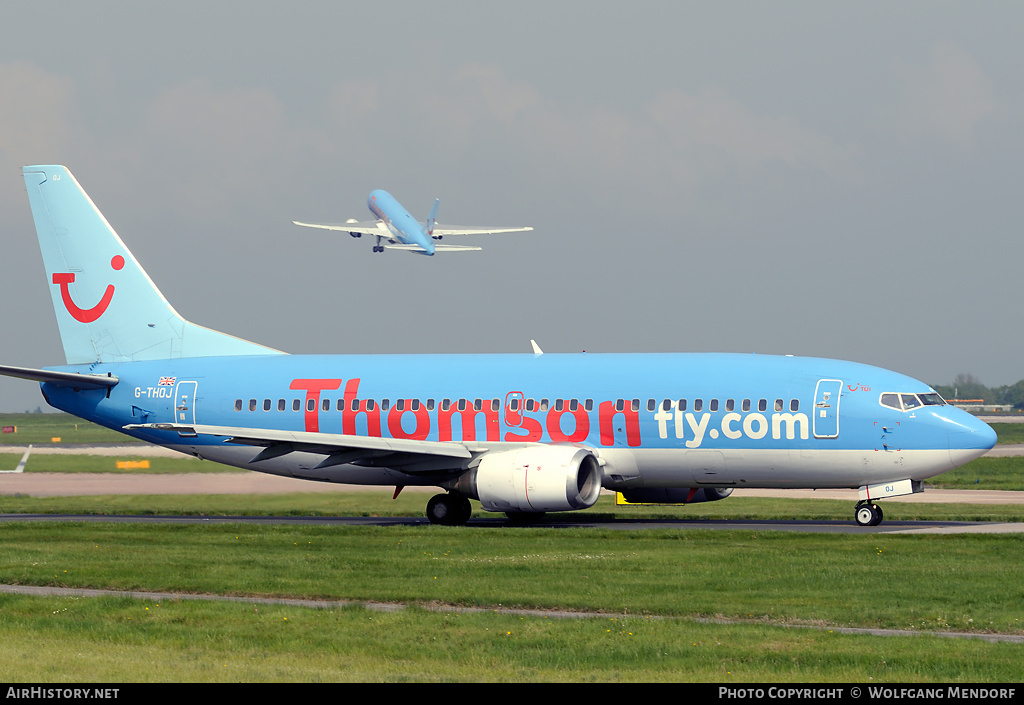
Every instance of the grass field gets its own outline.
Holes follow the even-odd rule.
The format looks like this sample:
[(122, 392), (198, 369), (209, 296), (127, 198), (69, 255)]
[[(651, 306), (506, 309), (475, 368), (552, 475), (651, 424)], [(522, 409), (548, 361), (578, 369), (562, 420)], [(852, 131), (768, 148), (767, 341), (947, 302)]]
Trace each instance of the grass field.
[(343, 607), (321, 610), (287, 606), (91, 598), (0, 596), (0, 677), (5, 680), (176, 681), (282, 680), (495, 681), (717, 681), (1019, 682), (1024, 645), (926, 636), (882, 637), (836, 633), (841, 626), (885, 627), (923, 632), (1024, 634), (1024, 539), (1016, 536), (868, 536), (736, 531), (608, 531), (585, 529), (475, 529), (440, 527), (321, 527), (311, 526), (4, 523), (5, 542), (0, 547), (0, 582), (186, 593), (304, 597), (489, 608), (516, 607), (597, 611), (605, 616), (573, 619), (494, 613), (438, 613), (414, 609), (393, 614)]

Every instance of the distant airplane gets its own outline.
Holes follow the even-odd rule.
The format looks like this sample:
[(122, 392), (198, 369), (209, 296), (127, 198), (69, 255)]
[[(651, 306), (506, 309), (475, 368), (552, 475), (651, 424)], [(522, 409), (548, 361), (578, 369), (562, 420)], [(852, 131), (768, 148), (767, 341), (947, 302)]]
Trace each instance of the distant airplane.
[(14, 470), (0, 470), (0, 474), (22, 473), (23, 472), (32, 449), (32, 445), (29, 445), (26, 450), (17, 466)]
[(533, 343), (533, 353), (457, 355), (291, 355), (187, 322), (170, 305), (70, 172), (62, 166), (27, 166), (23, 173), (67, 364), (44, 369), (0, 367), (0, 374), (35, 380), (49, 405), (137, 438), (206, 459), (256, 471), (316, 481), (369, 485), (438, 487), (445, 491), (429, 500), (426, 515), (435, 524), (466, 524), (476, 499), (484, 510), (513, 516), (586, 509), (596, 504), (602, 489), (622, 493), (626, 501), (685, 504), (725, 499), (736, 488), (860, 488), (853, 520), (866, 527), (883, 520), (876, 500), (923, 491), (923, 480), (978, 458), (997, 443), (993, 429), (973, 416), (950, 405), (925, 383), (881, 368), (836, 360), (749, 354), (550, 354)]
[[(532, 231), (533, 227), (496, 228), (474, 227), (437, 226), (435, 221), (440, 199), (436, 199), (427, 220), (421, 224), (389, 193), (383, 190), (373, 190), (368, 198), (368, 207), (378, 220), (361, 222), (350, 220), (343, 224), (315, 224), (293, 221), (293, 223), (300, 226), (347, 232), (353, 237), (358, 238), (365, 234), (376, 236), (376, 243), (373, 248), (373, 252), (382, 252), (386, 249), (404, 250), (427, 255), (432, 255), (437, 252), (475, 251), (483, 249), (477, 246), (442, 244), (437, 242), (445, 236), (459, 236)], [(382, 245), (383, 240), (390, 244)]]

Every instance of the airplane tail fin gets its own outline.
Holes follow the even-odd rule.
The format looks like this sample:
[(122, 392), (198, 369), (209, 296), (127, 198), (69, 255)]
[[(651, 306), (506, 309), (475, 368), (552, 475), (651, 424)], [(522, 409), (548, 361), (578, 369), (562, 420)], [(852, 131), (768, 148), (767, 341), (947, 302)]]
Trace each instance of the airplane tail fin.
[(68, 169), (62, 166), (24, 166), (23, 173), (67, 363), (72, 364), (230, 355), (274, 354), (278, 351), (193, 324), (182, 318), (168, 302)]
[(426, 235), (432, 237), (433, 232), (436, 222), (436, 217), (439, 206), (439, 199), (435, 199), (435, 202), (425, 223), (425, 229)]

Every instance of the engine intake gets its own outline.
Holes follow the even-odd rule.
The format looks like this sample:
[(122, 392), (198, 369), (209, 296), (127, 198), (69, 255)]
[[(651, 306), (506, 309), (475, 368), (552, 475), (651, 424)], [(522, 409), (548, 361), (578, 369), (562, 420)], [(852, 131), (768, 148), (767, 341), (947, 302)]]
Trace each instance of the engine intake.
[(585, 509), (595, 505), (601, 490), (601, 470), (599, 461), (590, 450), (573, 446), (539, 445), (515, 450), (487, 453), (475, 470), (465, 474), (458, 480), (457, 491), (479, 500), (486, 511), (501, 512), (547, 512)]

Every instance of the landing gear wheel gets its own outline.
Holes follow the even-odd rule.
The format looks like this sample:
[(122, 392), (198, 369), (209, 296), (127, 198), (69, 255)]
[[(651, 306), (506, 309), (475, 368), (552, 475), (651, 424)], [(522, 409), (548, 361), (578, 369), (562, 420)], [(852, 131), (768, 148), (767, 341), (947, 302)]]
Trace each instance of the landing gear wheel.
[(876, 526), (881, 523), (883, 516), (882, 510), (879, 506), (874, 504), (864, 503), (857, 506), (855, 510), (855, 520), (858, 525), (863, 526)]
[(428, 502), (426, 510), (426, 515), (432, 524), (451, 526), (465, 525), (471, 516), (472, 508), (469, 500), (464, 496), (457, 494), (439, 494), (431, 498)]

